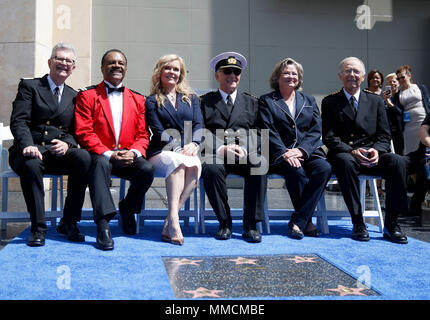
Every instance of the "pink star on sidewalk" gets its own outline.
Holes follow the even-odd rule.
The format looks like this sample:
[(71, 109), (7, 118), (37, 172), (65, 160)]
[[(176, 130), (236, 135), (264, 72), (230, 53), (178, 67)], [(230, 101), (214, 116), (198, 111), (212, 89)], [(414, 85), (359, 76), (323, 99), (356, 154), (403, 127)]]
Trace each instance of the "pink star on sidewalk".
[(360, 291), (365, 290), (365, 288), (352, 288), (346, 287), (342, 285), (338, 285), (337, 289), (325, 289), (329, 291), (337, 292), (341, 295), (339, 296), (351, 295), (355, 295), (366, 296), (366, 294), (364, 294)]
[(318, 263), (315, 261), (316, 257), (306, 257), (296, 256), (293, 258), (287, 258), (284, 260), (289, 260), (293, 261), (297, 264), (298, 263)]
[(181, 258), (183, 259), (175, 259), (170, 261), (177, 266), (186, 265), (192, 265), (199, 266), (199, 263), (203, 261), (204, 260), (192, 260), (185, 258)]
[(245, 264), (253, 264), (255, 265), (257, 263), (258, 259), (248, 259), (241, 257), (239, 257), (235, 259), (229, 259), (229, 261), (235, 262), (236, 265)]
[(209, 297), (220, 298), (222, 297), (217, 294), (225, 291), (221, 290), (213, 290), (207, 289), (203, 287), (199, 287), (198, 289), (194, 290), (184, 290), (183, 292), (191, 294), (193, 294), (192, 298)]

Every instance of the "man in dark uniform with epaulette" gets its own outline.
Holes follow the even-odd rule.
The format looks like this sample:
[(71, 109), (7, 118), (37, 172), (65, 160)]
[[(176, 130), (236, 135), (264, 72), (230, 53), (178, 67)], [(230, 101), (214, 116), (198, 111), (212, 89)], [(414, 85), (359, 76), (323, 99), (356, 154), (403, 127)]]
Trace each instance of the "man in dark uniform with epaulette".
[(381, 97), (365, 90), (360, 90), (360, 86), (365, 77), (365, 68), (363, 62), (359, 59), (354, 57), (344, 58), (340, 64), (339, 77), (343, 84), (343, 89), (326, 97), (322, 100), (322, 121), (323, 141), (328, 149), (328, 159), (338, 180), (346, 205), (351, 215), (353, 226), (352, 239), (360, 241), (369, 241), (369, 236), (364, 222), (360, 200), (359, 181), (359, 174), (380, 175), (386, 182), (385, 186), (386, 196), (384, 237), (396, 243), (408, 243), (407, 237), (402, 232), (397, 222), (398, 215), (408, 211), (406, 184), (406, 164), (404, 159), (399, 155), (392, 153), (390, 145), (391, 136), (383, 101)]
[(97, 232), (96, 247), (102, 250), (114, 250), (114, 242), (108, 224), (111, 219), (117, 214), (115, 205), (109, 188), (111, 174), (130, 181), (130, 185), (126, 195), (119, 203), (119, 212), (121, 216), (121, 225), (123, 232), (129, 235), (134, 235), (138, 231), (134, 214), (140, 214), (145, 195), (152, 183), (154, 176), (154, 169), (150, 162), (146, 160), (146, 152), (149, 142), (149, 132), (145, 118), (145, 97), (141, 94), (125, 87), (122, 82), (125, 76), (127, 68), (127, 60), (125, 54), (117, 49), (112, 49), (105, 52), (101, 61), (101, 71), (103, 75), (103, 81), (97, 85), (81, 89), (77, 96), (75, 116), (76, 120), (76, 136), (79, 144), (90, 152), (92, 161), (89, 177), (89, 188), (94, 214), (94, 220), (97, 225)]
[[(255, 225), (264, 219), (264, 204), (267, 182), (264, 158), (258, 157), (259, 161), (255, 161), (258, 147), (252, 144), (249, 137), (252, 135), (250, 129), (257, 131), (258, 100), (251, 95), (238, 92), (238, 88), (242, 71), (246, 66), (247, 62), (244, 56), (235, 52), (226, 52), (216, 56), (211, 60), (210, 65), (215, 74), (215, 78), (219, 84), (219, 90), (207, 93), (201, 97), (201, 106), (205, 128), (212, 133), (213, 139), (205, 138), (202, 172), (206, 194), (219, 222), (219, 228), (214, 237), (219, 240), (226, 240), (231, 238), (232, 232), (232, 219), (228, 202), (226, 176), (230, 173), (245, 177), (244, 192), (243, 238), (249, 242), (261, 242), (261, 235)], [(252, 170), (258, 167), (264, 170)]]
[(24, 79), (19, 83), (18, 92), (13, 104), (10, 126), (14, 139), (13, 144), (9, 150), (10, 154), (9, 161), (12, 168), (19, 176), (24, 197), (31, 220), (31, 234), (27, 242), (28, 246), (44, 246), (47, 228), (45, 218), (43, 174), (68, 174), (68, 185), (63, 217), (56, 230), (61, 234), (65, 234), (68, 240), (78, 242), (85, 241), (84, 236), (77, 227), (77, 223), (80, 219), (87, 185), (87, 177), (91, 161), (89, 153), (79, 147), (74, 135), (74, 115), (76, 91), (65, 84), (66, 79), (70, 76), (75, 68), (76, 54), (72, 46), (60, 43), (53, 48), (51, 56), (48, 62), (50, 73), (41, 78)]

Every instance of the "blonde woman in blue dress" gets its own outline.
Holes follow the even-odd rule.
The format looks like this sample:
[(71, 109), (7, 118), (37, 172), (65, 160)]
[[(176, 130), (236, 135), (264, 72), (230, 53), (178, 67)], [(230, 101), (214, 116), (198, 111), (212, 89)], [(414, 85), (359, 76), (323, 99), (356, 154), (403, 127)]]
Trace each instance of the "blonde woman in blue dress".
[[(187, 83), (186, 76), (186, 68), (183, 59), (177, 55), (171, 54), (163, 56), (157, 61), (153, 74), (150, 95), (146, 100), (146, 115), (147, 123), (153, 133), (147, 152), (149, 160), (154, 166), (156, 176), (163, 175), (165, 178), (168, 203), (168, 213), (161, 236), (162, 240), (173, 244), (182, 245), (184, 240), (179, 221), (179, 211), (196, 187), (201, 171), (201, 163), (197, 153), (201, 140), (202, 118), (199, 99)], [(186, 141), (187, 131), (192, 131), (192, 137)], [(165, 133), (173, 129), (176, 134), (171, 135)]]

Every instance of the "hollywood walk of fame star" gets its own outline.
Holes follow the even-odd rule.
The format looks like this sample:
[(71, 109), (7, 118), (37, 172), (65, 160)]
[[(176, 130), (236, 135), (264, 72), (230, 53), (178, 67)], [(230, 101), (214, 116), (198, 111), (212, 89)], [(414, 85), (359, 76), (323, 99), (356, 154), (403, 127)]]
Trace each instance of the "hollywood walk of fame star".
[(317, 263), (317, 261), (315, 261), (316, 257), (306, 257), (296, 256), (293, 258), (287, 258), (284, 260), (289, 260), (293, 261), (297, 264), (298, 263)]
[(174, 259), (170, 261), (172, 263), (176, 265), (176, 266), (187, 265), (201, 266), (198, 264), (204, 260), (192, 260), (185, 258), (181, 258), (183, 259)]
[(339, 296), (352, 295), (356, 295), (365, 296), (367, 295), (361, 292), (361, 291), (366, 289), (364, 288), (352, 288), (346, 287), (342, 285), (338, 285), (337, 289), (325, 289), (329, 291), (337, 292), (341, 295)]
[(255, 265), (257, 263), (258, 259), (247, 259), (242, 257), (238, 257), (235, 259), (229, 259), (229, 261), (235, 262), (236, 265), (247, 264), (251, 264)]
[(194, 290), (184, 290), (183, 292), (191, 294), (193, 294), (192, 298), (209, 297), (220, 298), (222, 297), (217, 294), (225, 291), (221, 290), (213, 290), (207, 289), (203, 287), (199, 287), (198, 289)]

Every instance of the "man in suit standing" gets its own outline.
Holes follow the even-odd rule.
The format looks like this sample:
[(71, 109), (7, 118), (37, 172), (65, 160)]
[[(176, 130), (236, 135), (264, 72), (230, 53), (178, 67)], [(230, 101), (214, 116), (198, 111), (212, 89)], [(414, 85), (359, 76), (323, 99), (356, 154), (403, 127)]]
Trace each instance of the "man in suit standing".
[(48, 64), (50, 72), (42, 78), (24, 79), (19, 83), (18, 92), (13, 104), (10, 125), (14, 140), (13, 144), (10, 148), (10, 166), (20, 177), (20, 181), (31, 222), (31, 234), (27, 242), (28, 246), (43, 246), (45, 242), (46, 227), (45, 218), (43, 174), (68, 174), (68, 186), (64, 209), (64, 214), (57, 228), (58, 232), (66, 235), (68, 240), (78, 242), (85, 241), (84, 236), (77, 227), (77, 223), (80, 219), (87, 183), (87, 176), (91, 160), (88, 152), (79, 148), (74, 136), (74, 115), (76, 91), (65, 84), (66, 79), (71, 75), (76, 66), (76, 53), (72, 46), (60, 43), (53, 48)]
[(337, 177), (346, 204), (352, 218), (353, 227), (352, 238), (359, 241), (369, 241), (369, 236), (363, 218), (359, 192), (359, 174), (380, 175), (386, 182), (386, 205), (384, 237), (396, 243), (408, 243), (407, 237), (402, 232), (397, 222), (398, 215), (408, 211), (406, 184), (406, 164), (402, 156), (390, 152), (390, 144), (391, 136), (383, 101), (381, 97), (366, 90), (360, 90), (360, 86), (365, 77), (365, 68), (363, 62), (359, 59), (354, 57), (344, 58), (340, 65), (339, 77), (343, 84), (343, 89), (324, 98), (322, 102), (322, 121), (323, 141), (329, 150), (328, 158)]
[[(211, 68), (215, 74), (215, 78), (219, 84), (219, 90), (207, 93), (201, 97), (201, 106), (205, 128), (209, 130), (215, 139), (211, 141), (206, 140), (205, 151), (205, 156), (202, 167), (202, 175), (207, 196), (219, 222), (219, 228), (214, 238), (220, 240), (226, 240), (231, 238), (232, 232), (232, 219), (228, 202), (226, 179), (227, 174), (232, 173), (243, 176), (245, 180), (244, 195), (243, 238), (249, 242), (261, 242), (261, 235), (256, 228), (256, 224), (264, 219), (264, 204), (267, 182), (266, 172), (255, 174), (252, 169), (263, 164), (257, 164), (249, 159), (253, 152), (246, 140), (249, 135), (249, 130), (257, 128), (258, 100), (252, 96), (238, 92), (241, 74), (242, 70), (246, 67), (246, 59), (241, 54), (234, 52), (225, 52), (214, 57), (210, 62)], [(208, 148), (208, 143), (213, 145)], [(219, 136), (220, 131), (223, 135)]]
[(111, 174), (131, 181), (126, 197), (119, 204), (119, 210), (122, 220), (122, 230), (129, 235), (136, 235), (136, 222), (133, 214), (140, 213), (145, 195), (152, 183), (154, 175), (152, 166), (145, 158), (149, 140), (149, 132), (146, 125), (145, 116), (145, 100), (144, 96), (123, 86), (122, 82), (125, 76), (127, 68), (127, 60), (125, 56), (120, 50), (114, 49), (108, 51), (102, 56), (101, 67), (104, 81), (97, 85), (87, 87), (78, 93), (75, 113), (76, 121), (76, 136), (81, 146), (90, 152), (92, 159), (92, 166), (90, 170), (89, 185), (91, 199), (94, 212), (94, 220), (97, 225), (97, 247), (102, 250), (112, 250), (115, 246), (107, 223), (116, 215), (116, 208), (109, 187)]

